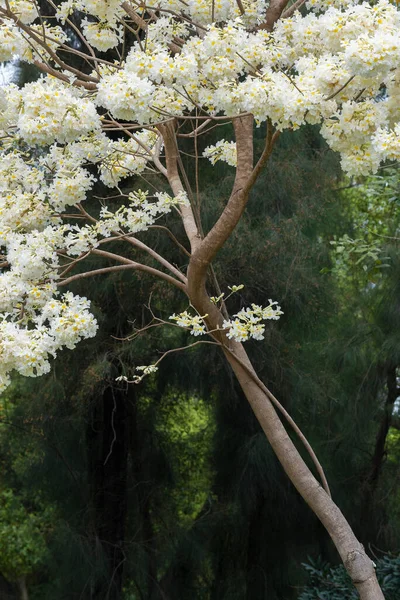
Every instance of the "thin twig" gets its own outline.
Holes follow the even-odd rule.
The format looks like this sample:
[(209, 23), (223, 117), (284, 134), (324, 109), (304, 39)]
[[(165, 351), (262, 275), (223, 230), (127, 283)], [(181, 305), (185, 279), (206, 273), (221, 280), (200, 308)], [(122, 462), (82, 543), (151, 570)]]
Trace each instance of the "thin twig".
[(347, 86), (355, 77), (355, 75), (352, 75), (340, 88), (329, 96), (323, 99), (326, 101), (327, 101), (334, 98), (336, 96), (347, 87)]

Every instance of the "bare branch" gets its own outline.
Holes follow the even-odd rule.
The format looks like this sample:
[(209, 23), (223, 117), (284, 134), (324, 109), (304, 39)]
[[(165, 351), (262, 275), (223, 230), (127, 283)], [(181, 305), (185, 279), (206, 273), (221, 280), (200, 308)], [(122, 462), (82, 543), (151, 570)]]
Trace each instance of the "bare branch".
[(167, 234), (186, 256), (190, 257), (191, 255), (189, 251), (180, 243), (174, 235), (167, 227), (159, 225), (151, 225), (150, 228), (152, 229), (156, 229), (165, 230)]
[(195, 342), (182, 347), (170, 349), (164, 352), (162, 356), (158, 359), (154, 365), (154, 366), (158, 366), (167, 355), (189, 349), (201, 344), (208, 344), (220, 346), (220, 343), (207, 340), (199, 340)]
[[(47, 73), (57, 78), (62, 81), (69, 82), (68, 76), (60, 72), (46, 64), (38, 60), (33, 60), (34, 64), (43, 72)], [(89, 90), (96, 90), (96, 84), (81, 80), (82, 79), (76, 79), (73, 83), (74, 86), (79, 86)]]
[(123, 239), (132, 245), (146, 252), (161, 264), (177, 276), (183, 283), (187, 284), (187, 279), (185, 275), (175, 267), (171, 263), (165, 259), (154, 250), (139, 240), (133, 237), (129, 236), (125, 236), (121, 238)]
[(347, 87), (347, 86), (355, 77), (355, 75), (352, 75), (340, 88), (324, 99), (326, 101), (327, 101), (335, 97), (336, 96)]
[[(179, 159), (179, 152), (175, 130), (175, 122), (171, 120), (163, 124), (157, 126), (163, 137), (165, 150), (167, 177), (172, 190), (176, 197), (179, 193), (186, 192), (179, 175), (178, 165)], [(192, 207), (181, 205), (180, 210), (185, 230), (190, 243), (192, 252), (199, 246), (201, 238), (194, 216)]]
[(107, 273), (125, 270), (133, 270), (137, 269), (136, 263), (132, 265), (117, 265), (115, 266), (96, 269), (86, 272), (76, 274), (69, 277), (57, 283), (58, 287), (64, 286), (74, 281), (98, 275), (106, 274)]
[(105, 251), (96, 249), (93, 249), (90, 253), (114, 260), (123, 264), (135, 266), (136, 270), (142, 271), (155, 276), (158, 278), (161, 278), (177, 287), (186, 293), (186, 286), (182, 282), (177, 280), (173, 277), (159, 270), (144, 264), (136, 262), (121, 256), (120, 255)]
[(208, 124), (212, 122), (212, 119), (208, 119), (205, 121), (199, 126), (190, 133), (186, 134), (177, 134), (177, 137), (188, 138), (194, 137), (198, 136), (198, 133), (208, 125)]
[[(187, 283), (187, 279), (183, 273), (163, 257), (154, 250), (136, 238), (128, 234), (125, 234), (118, 231), (111, 232), (117, 237), (114, 238), (126, 241), (132, 245), (146, 252), (162, 265), (169, 270), (180, 279), (183, 283)], [(76, 204), (82, 214), (86, 218), (92, 222), (97, 223), (97, 220), (88, 213), (84, 209), (81, 204)], [(102, 243), (106, 243), (113, 240), (106, 238)]]
[[(63, 273), (64, 275), (71, 270), (77, 263), (82, 261), (91, 254), (101, 256), (120, 263), (134, 270), (142, 271), (154, 276), (160, 278), (177, 287), (186, 293), (186, 285), (182, 282), (167, 274), (159, 270), (144, 264), (136, 262), (117, 254), (102, 250), (96, 249), (92, 249), (91, 251), (84, 254), (71, 262)], [(80, 273), (70, 277), (66, 280), (60, 281), (57, 285), (65, 285), (76, 279), (90, 277), (92, 273), (95, 275), (101, 272), (106, 272), (111, 268), (105, 268), (106, 270), (101, 269), (93, 270), (84, 273)]]
[(303, 5), (305, 4), (306, 0), (296, 0), (294, 3), (285, 10), (284, 11), (281, 16), (282, 19), (289, 18)]

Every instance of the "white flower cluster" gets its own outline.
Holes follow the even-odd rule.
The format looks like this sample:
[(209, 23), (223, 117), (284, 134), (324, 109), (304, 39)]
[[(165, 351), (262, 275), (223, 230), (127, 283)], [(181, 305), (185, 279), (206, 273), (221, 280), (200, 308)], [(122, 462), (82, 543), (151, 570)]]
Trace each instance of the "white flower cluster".
[(400, 161), (400, 123), (397, 123), (392, 130), (387, 129), (380, 129), (374, 134), (373, 138), (375, 151), (376, 151), (378, 155), (385, 155), (390, 160)]
[(9, 372), (16, 370), (24, 375), (37, 376), (50, 370), (49, 357), (55, 356), (58, 350), (64, 346), (73, 349), (79, 340), (94, 336), (97, 328), (96, 320), (89, 312), (89, 302), (68, 292), (61, 297), (57, 298), (56, 283), (58, 276), (59, 258), (56, 251), (64, 245), (64, 230), (60, 227), (55, 228), (50, 226), (39, 232), (35, 230), (26, 234), (9, 232), (3, 243), (5, 249), (9, 270), (0, 273), (0, 310), (2, 314), (0, 325), (0, 391), (9, 384)]
[(63, 23), (76, 11), (84, 12), (92, 18), (82, 20), (83, 32), (88, 43), (95, 48), (103, 52), (115, 47), (122, 41), (123, 35), (123, 28), (117, 21), (125, 14), (121, 6), (121, 0), (67, 0), (60, 3), (57, 8), (56, 17)]
[(123, 35), (123, 29), (121, 25), (118, 25), (113, 27), (107, 22), (91, 22), (86, 19), (82, 20), (83, 30), (86, 40), (95, 48), (103, 52), (115, 47), (122, 41)]
[[(258, 340), (264, 339), (265, 326), (262, 321), (269, 320), (278, 320), (283, 313), (277, 302), (269, 300), (269, 304), (266, 308), (252, 303), (251, 308), (242, 309), (235, 315), (233, 320), (224, 320), (222, 329), (227, 330), (226, 334), (229, 339), (233, 339), (238, 342), (243, 342), (251, 338)], [(206, 333), (206, 328), (204, 320), (208, 315), (192, 315), (185, 310), (184, 312), (170, 316), (169, 318), (177, 323), (178, 326), (188, 329), (191, 335), (196, 336), (202, 335)], [(237, 292), (243, 286), (233, 286)], [(214, 299), (215, 303), (222, 298), (222, 294), (218, 299)]]
[(78, 165), (75, 156), (68, 151), (68, 147), (52, 146), (48, 154), (41, 161), (41, 165), (46, 168), (46, 173), (49, 184), (46, 191), (49, 204), (56, 212), (63, 212), (67, 206), (72, 206), (85, 200), (87, 193), (95, 181), (95, 177), (86, 170)]
[(100, 164), (100, 178), (108, 187), (114, 187), (119, 184), (120, 180), (126, 177), (139, 174), (143, 172), (149, 160), (149, 153), (157, 141), (157, 135), (153, 132), (145, 130), (137, 133), (126, 141), (122, 140), (114, 141), (109, 142), (106, 153), (104, 153), (104, 157)]
[(43, 229), (51, 222), (52, 212), (50, 208), (46, 206), (44, 194), (41, 190), (43, 183), (43, 175), (39, 169), (30, 167), (18, 152), (0, 155), (0, 241), (5, 241), (8, 232), (22, 231), (30, 231), (34, 229)]
[(134, 375), (133, 378), (133, 383), (137, 384), (141, 382), (145, 376), (147, 376), (153, 374), (158, 371), (158, 367), (155, 365), (143, 365), (145, 366), (140, 366), (136, 367), (136, 371), (138, 371), (142, 373), (141, 375)]
[[(164, 112), (170, 115), (182, 115), (184, 110), (192, 106), (190, 99), (181, 94), (173, 88), (154, 84), (149, 77), (139, 77), (134, 71), (129, 68), (130, 62), (128, 57), (126, 68), (122, 70), (116, 70), (109, 67), (102, 67), (102, 77), (97, 87), (97, 103), (110, 111), (114, 118), (137, 122), (141, 124), (145, 124), (160, 121)], [(161, 66), (164, 62), (162, 58), (158, 61), (152, 61), (150, 56), (150, 60), (153, 64), (153, 71), (164, 72), (165, 65)], [(186, 66), (182, 71), (181, 77), (184, 73)], [(139, 65), (134, 64), (135, 68)]]
[(30, 24), (38, 17), (37, 6), (35, 0), (8, 0), (8, 2), (5, 0), (0, 0), (0, 7), (5, 8), (9, 8), (18, 18), (22, 23), (26, 24)]
[(37, 376), (50, 371), (50, 357), (55, 357), (58, 350), (64, 346), (73, 349), (82, 338), (94, 337), (97, 329), (97, 323), (89, 311), (89, 302), (84, 298), (78, 297), (68, 292), (58, 300), (54, 298), (45, 303), (41, 310), (36, 311), (36, 316), (31, 315), (31, 322), (36, 326), (32, 328), (27, 326), (28, 319), (24, 314), (25, 304), (21, 299), (21, 317), (19, 321), (12, 321), (6, 313), (0, 323), (0, 391), (4, 390), (10, 382), (9, 376), (11, 371), (15, 370), (26, 376)]
[[(33, 62), (34, 59), (50, 59), (50, 53), (44, 48), (39, 48), (32, 45), (26, 35), (16, 23), (11, 19), (4, 18), (0, 20), (0, 62), (10, 61), (17, 57), (27, 62)], [(51, 51), (53, 52), (63, 43), (67, 40), (67, 36), (59, 26), (44, 26), (46, 33), (46, 40)], [(22, 22), (30, 21), (33, 17), (33, 13), (27, 10), (28, 3), (18, 2), (18, 7), (15, 7), (17, 16), (20, 5), (24, 12), (20, 12)], [(41, 36), (43, 30), (41, 26), (34, 24), (31, 27), (32, 31)]]
[(237, 161), (236, 142), (228, 142), (224, 140), (219, 140), (215, 145), (211, 145), (205, 148), (203, 152), (203, 157), (208, 158), (213, 166), (217, 161), (221, 160), (225, 162), (229, 165), (236, 167)]
[(175, 313), (168, 318), (175, 321), (178, 326), (189, 330), (191, 335), (196, 336), (202, 335), (206, 333), (206, 330), (204, 320), (208, 315), (192, 315), (185, 311), (176, 315)]
[(185, 39), (189, 37), (190, 33), (194, 33), (195, 29), (186, 22), (179, 22), (171, 16), (161, 16), (155, 23), (150, 23), (148, 26), (146, 38), (146, 47), (156, 50), (160, 45), (166, 48), (174, 41), (174, 38)]
[(18, 28), (12, 20), (4, 19), (0, 24), (0, 62), (4, 62), (12, 60), (16, 56), (23, 57), (28, 47), (27, 44)]
[(101, 128), (101, 122), (94, 105), (89, 99), (82, 97), (76, 88), (68, 87), (55, 78), (47, 77), (33, 83), (26, 84), (20, 93), (20, 110), (16, 126), (19, 134), (28, 145), (49, 145), (56, 141), (60, 143), (71, 142), (81, 136)]
[(41, 156), (35, 161), (29, 160), (29, 153), (21, 153), (16, 150), (0, 153), (0, 239), (4, 244), (7, 240), (10, 232), (29, 232), (33, 230), (43, 230), (48, 224), (55, 224), (60, 221), (58, 215), (68, 206), (84, 201), (87, 192), (93, 184), (94, 178), (87, 170), (78, 166), (65, 149), (54, 145), (48, 153)]
[(334, 7), (338, 9), (345, 8), (358, 3), (358, 0), (308, 0), (306, 3), (307, 7), (314, 10), (316, 12), (324, 12), (330, 8)]
[(138, 374), (133, 375), (133, 379), (130, 381), (127, 376), (123, 375), (117, 377), (115, 381), (121, 381), (129, 383), (135, 383), (137, 384), (141, 382), (145, 376), (150, 375), (158, 371), (158, 367), (155, 365), (142, 365), (144, 366), (139, 366), (134, 370), (141, 372), (141, 375), (136, 375)]
[[(189, 0), (183, 7), (181, 0), (149, 0), (148, 5), (162, 10), (185, 14), (192, 18), (194, 22), (204, 26), (214, 23), (222, 23), (241, 16), (241, 10), (236, 0)], [(242, 0), (242, 4), (244, 12), (242, 16), (243, 21), (249, 29), (253, 28), (264, 20), (266, 11), (268, 4), (263, 0)]]
[(268, 307), (262, 307), (253, 303), (250, 308), (243, 309), (236, 314), (234, 320), (225, 320), (223, 324), (223, 328), (228, 330), (227, 337), (238, 342), (243, 342), (251, 338), (258, 340), (264, 339), (265, 325), (261, 321), (270, 320), (278, 320), (283, 313), (277, 302), (270, 300)]
[[(97, 97), (98, 104), (108, 109), (115, 117), (145, 123), (155, 122), (166, 115), (182, 115), (199, 105), (211, 114), (234, 115), (251, 112), (259, 124), (269, 119), (278, 129), (297, 128), (306, 123), (323, 123), (322, 132), (331, 146), (341, 153), (343, 168), (350, 174), (364, 174), (376, 169), (388, 156), (383, 145), (375, 144), (375, 134), (386, 130), (397, 136), (395, 126), (399, 119), (400, 83), (398, 69), (400, 58), (400, 11), (386, 0), (380, 0), (375, 4), (349, 2), (330, 7), (321, 14), (310, 13), (304, 16), (299, 13), (290, 18), (278, 22), (273, 32), (248, 30), (242, 17), (222, 24), (212, 24), (200, 37), (193, 33), (185, 40), (181, 52), (172, 53), (164, 43), (158, 42), (160, 31), (152, 38), (148, 48), (135, 43), (122, 69), (103, 67)], [(233, 163), (233, 150), (222, 144), (209, 152), (209, 157), (219, 157), (216, 150), (224, 147), (224, 157)], [(171, 40), (170, 27), (166, 39)]]
[[(14, 128), (18, 119), (19, 107), (21, 99), (20, 92), (15, 84), (10, 84), (4, 87), (0, 87), (0, 135), (5, 136), (8, 128)], [(1, 30), (0, 32), (0, 39), (1, 37)], [(1, 50), (1, 43), (0, 48)]]
[(103, 236), (108, 237), (113, 232), (120, 231), (128, 233), (137, 233), (141, 231), (146, 231), (160, 216), (168, 213), (175, 207), (188, 204), (188, 199), (185, 193), (180, 193), (177, 197), (172, 197), (168, 194), (164, 192), (156, 192), (155, 197), (156, 201), (150, 201), (148, 192), (139, 191), (129, 193), (129, 198), (130, 202), (128, 206), (122, 205), (114, 212), (110, 211), (107, 206), (103, 207), (100, 214), (100, 219), (95, 226), (94, 230)]

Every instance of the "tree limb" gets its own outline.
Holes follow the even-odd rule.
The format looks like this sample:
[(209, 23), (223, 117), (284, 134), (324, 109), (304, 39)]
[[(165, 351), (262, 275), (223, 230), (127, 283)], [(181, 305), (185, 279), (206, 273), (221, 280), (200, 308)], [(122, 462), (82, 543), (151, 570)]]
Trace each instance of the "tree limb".
[[(176, 197), (180, 193), (187, 193), (180, 178), (178, 166), (179, 149), (178, 148), (175, 130), (175, 122), (171, 120), (157, 126), (163, 138), (165, 151), (167, 176), (169, 183), (174, 194)], [(180, 208), (183, 224), (190, 243), (192, 252), (197, 249), (201, 241), (201, 236), (197, 226), (191, 206), (186, 206), (182, 205)]]
[(305, 5), (306, 0), (296, 0), (294, 3), (285, 10), (284, 11), (281, 16), (282, 19), (288, 18), (292, 16), (304, 3)]
[(264, 150), (254, 169), (253, 166), (253, 116), (235, 118), (233, 122), (236, 136), (237, 162), (236, 176), (232, 191), (228, 202), (219, 218), (192, 256), (189, 266), (188, 274), (189, 284), (198, 289), (204, 284), (205, 275), (208, 267), (214, 257), (230, 236), (238, 223), (246, 207), (249, 197), (249, 193), (257, 178), (272, 152), (273, 146), (280, 132), (272, 133), (271, 123), (269, 123)]
[[(144, 272), (162, 279), (180, 289), (186, 293), (186, 286), (182, 282), (177, 280), (173, 277), (165, 273), (147, 265), (142, 264), (113, 253), (96, 249), (92, 249), (90, 253), (119, 262), (132, 268)], [(68, 280), (71, 281), (73, 277), (77, 280), (81, 274), (77, 274), (76, 276), (71, 276)], [(59, 283), (64, 285), (67, 280), (64, 281)], [(89, 275), (85, 275), (87, 278)], [(87, 273), (93, 272), (91, 271)]]
[(268, 8), (266, 12), (266, 18), (263, 24), (260, 25), (259, 29), (265, 29), (268, 31), (272, 31), (275, 24), (280, 18), (283, 12), (289, 1), (290, 0), (270, 0)]

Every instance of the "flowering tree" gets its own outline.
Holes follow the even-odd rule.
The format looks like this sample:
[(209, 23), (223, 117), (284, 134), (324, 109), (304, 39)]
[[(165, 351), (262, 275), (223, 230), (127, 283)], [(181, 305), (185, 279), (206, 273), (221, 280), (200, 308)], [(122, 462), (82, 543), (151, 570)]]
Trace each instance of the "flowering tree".
[[(0, 89), (0, 241), (2, 249), (0, 300), (0, 383), (4, 390), (12, 370), (34, 377), (50, 370), (49, 360), (62, 347), (74, 348), (81, 339), (95, 336), (97, 325), (86, 299), (64, 291), (73, 280), (120, 270), (140, 270), (179, 289), (188, 299), (190, 309), (170, 318), (195, 336), (209, 335), (209, 343), (218, 344), (231, 366), (255, 414), (288, 476), (328, 531), (362, 599), (383, 599), (371, 561), (332, 499), (321, 468), (306, 440), (302, 437), (322, 478), (322, 487), (298, 453), (275, 411), (276, 406), (295, 428), (294, 423), (257, 376), (242, 344), (250, 338), (262, 339), (266, 320), (278, 318), (283, 312), (274, 300), (264, 307), (255, 304), (231, 317), (212, 268), (213, 260), (233, 232), (246, 207), (252, 189), (283, 129), (295, 130), (305, 123), (321, 124), (321, 133), (332, 149), (340, 153), (344, 172), (356, 175), (371, 173), (386, 159), (397, 160), (400, 155), (400, 12), (386, 0), (370, 3), (353, 0), (309, 0), (300, 13), (304, 0), (298, 0), (289, 6), (289, 0), (217, 0), (71, 0), (40, 3), (35, 0), (0, 0), (0, 62), (17, 57), (40, 68), (44, 77), (19, 89), (12, 84)], [(234, 142), (221, 139), (202, 155), (214, 164), (221, 159), (236, 169), (234, 183), (223, 210), (208, 232), (202, 231), (200, 202), (192, 190), (182, 162), (182, 144), (192, 140), (198, 182), (198, 137), (219, 125), (231, 126)], [(142, 241), (147, 231), (160, 219), (181, 219), (187, 239), (179, 240), (163, 225), (185, 256), (187, 267), (182, 269)], [(168, 187), (151, 193), (139, 190), (124, 195), (119, 186), (122, 179), (134, 175), (142, 178), (149, 172), (158, 174)], [(89, 213), (84, 201), (97, 176), (111, 190), (109, 198), (103, 198), (97, 211)], [(74, 269), (92, 255), (113, 264), (77, 273)], [(263, 128), (265, 142), (260, 157), (253, 156), (254, 127)], [(132, 380), (138, 381), (156, 369), (156, 365), (144, 366)], [(134, 251), (137, 261), (120, 252), (121, 244)], [(219, 296), (209, 295), (209, 276)], [(110, 131), (119, 132), (118, 140), (110, 137)], [(81, 59), (81, 70), (71, 57)]]

